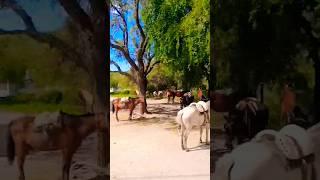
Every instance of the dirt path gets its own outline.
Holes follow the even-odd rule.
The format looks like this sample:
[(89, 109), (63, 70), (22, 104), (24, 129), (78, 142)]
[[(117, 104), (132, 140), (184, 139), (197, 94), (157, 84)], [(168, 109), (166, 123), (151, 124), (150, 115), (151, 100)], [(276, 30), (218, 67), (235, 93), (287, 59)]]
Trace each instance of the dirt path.
[(119, 115), (120, 122), (117, 122), (111, 113), (111, 170), (111, 180), (129, 179), (171, 179), (210, 180), (210, 153), (209, 146), (203, 145), (199, 145), (199, 131), (196, 130), (191, 133), (188, 139), (188, 147), (194, 147), (190, 152), (185, 152), (181, 150), (180, 142), (180, 138), (177, 130), (177, 126), (174, 119), (179, 108), (179, 105), (166, 104), (166, 100), (148, 100), (148, 109), (153, 113), (147, 115), (143, 118), (136, 119), (131, 121), (126, 120), (128, 117), (128, 112), (121, 112)]

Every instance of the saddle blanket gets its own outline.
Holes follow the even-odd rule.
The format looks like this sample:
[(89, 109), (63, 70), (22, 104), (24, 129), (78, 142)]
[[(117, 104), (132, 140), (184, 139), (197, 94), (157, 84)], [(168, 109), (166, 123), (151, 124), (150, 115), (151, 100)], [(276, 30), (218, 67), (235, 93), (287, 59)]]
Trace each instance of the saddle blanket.
[(45, 113), (41, 113), (35, 117), (34, 123), (33, 127), (36, 132), (47, 132), (53, 129), (60, 128), (61, 128), (61, 125), (59, 121), (60, 113), (58, 112), (43, 112)]

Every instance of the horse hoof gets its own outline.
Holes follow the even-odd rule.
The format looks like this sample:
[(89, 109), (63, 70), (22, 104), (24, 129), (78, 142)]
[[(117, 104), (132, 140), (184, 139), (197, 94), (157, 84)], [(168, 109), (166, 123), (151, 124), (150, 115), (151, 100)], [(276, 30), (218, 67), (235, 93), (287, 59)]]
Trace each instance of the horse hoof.
[(205, 145), (209, 145), (209, 142), (206, 142)]
[(189, 152), (189, 149), (186, 149), (186, 152)]

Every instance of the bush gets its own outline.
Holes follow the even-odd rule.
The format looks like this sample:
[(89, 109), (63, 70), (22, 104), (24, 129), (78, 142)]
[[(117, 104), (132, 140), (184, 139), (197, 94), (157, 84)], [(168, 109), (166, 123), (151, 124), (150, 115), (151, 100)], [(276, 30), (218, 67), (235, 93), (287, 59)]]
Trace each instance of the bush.
[(152, 84), (148, 84), (147, 89), (147, 91), (151, 92), (151, 93), (155, 91), (156, 91), (156, 87)]
[(28, 103), (37, 101), (36, 95), (31, 93), (21, 94), (23, 93), (19, 94), (18, 94), (10, 99), (11, 102), (16, 103)]
[(265, 89), (264, 96), (266, 106), (269, 108), (269, 127), (273, 129), (277, 129), (281, 128), (284, 124), (280, 120), (280, 114), (281, 108), (280, 101), (280, 93), (281, 93), (278, 85), (272, 87), (268, 86)]
[(120, 94), (130, 94), (130, 90), (125, 90), (119, 93)]
[(63, 93), (59, 91), (55, 90), (50, 90), (52, 91), (47, 91), (40, 94), (37, 99), (40, 102), (52, 104), (58, 104), (62, 102), (63, 98)]

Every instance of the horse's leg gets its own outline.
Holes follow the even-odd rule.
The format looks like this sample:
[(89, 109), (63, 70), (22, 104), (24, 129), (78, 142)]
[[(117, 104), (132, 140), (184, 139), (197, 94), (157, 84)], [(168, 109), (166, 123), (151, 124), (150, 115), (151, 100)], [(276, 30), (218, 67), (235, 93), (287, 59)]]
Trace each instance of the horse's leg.
[(181, 146), (182, 150), (185, 150), (184, 142), (184, 138), (185, 128), (182, 124), (181, 126)]
[(16, 148), (17, 162), (19, 173), (19, 180), (25, 180), (24, 167), (25, 158), (27, 154), (27, 150), (23, 143), (19, 144), (16, 144)]
[[(62, 173), (63, 179), (61, 180), (69, 180), (69, 176), (70, 170), (71, 165), (72, 157), (75, 151), (74, 148), (68, 148), (70, 147), (63, 149), (63, 162)], [(69, 145), (71, 146), (75, 145), (73, 144)]]
[(190, 132), (190, 129), (186, 128), (184, 136), (184, 139), (186, 152), (189, 152), (188, 145), (187, 147), (187, 142), (188, 136)]
[(133, 109), (135, 108), (131, 108), (130, 111), (129, 116), (129, 120), (132, 120)]
[(206, 126), (206, 145), (209, 145), (209, 140), (208, 142), (209, 133), (208, 135), (209, 131), (209, 125), (211, 124), (207, 123)]
[(172, 100), (172, 104), (174, 104), (175, 95), (174, 97), (173, 95)]
[(203, 126), (200, 126), (200, 143), (202, 143), (202, 136), (203, 130)]
[(119, 109), (117, 107), (116, 109), (116, 118), (117, 122), (119, 122), (118, 115), (118, 113)]

